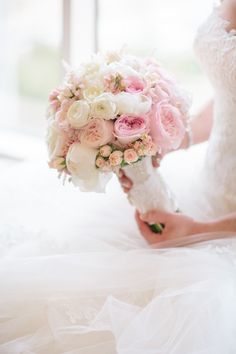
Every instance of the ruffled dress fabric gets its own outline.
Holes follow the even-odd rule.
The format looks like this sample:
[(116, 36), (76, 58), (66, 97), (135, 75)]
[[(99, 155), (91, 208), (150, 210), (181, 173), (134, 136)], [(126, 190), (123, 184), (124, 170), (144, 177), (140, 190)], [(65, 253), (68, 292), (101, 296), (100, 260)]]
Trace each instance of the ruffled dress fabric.
[[(148, 246), (140, 235), (134, 221), (133, 211), (115, 178), (111, 181), (106, 194), (88, 194), (80, 192), (69, 185), (63, 186), (48, 169), (41, 155), (37, 159), (6, 167), (1, 178), (1, 216), (0, 243), (1, 247), (0, 278), (1, 289), (0, 300), (0, 354), (26, 353), (57, 354), (154, 354), (161, 353), (188, 354), (199, 353), (209, 354), (236, 353), (236, 241), (233, 237), (222, 240), (200, 243), (188, 247), (156, 249)], [(202, 145), (187, 152), (179, 152), (166, 157), (162, 167), (162, 173), (176, 192), (186, 194), (186, 182), (197, 163), (200, 169), (205, 153), (206, 146)], [(173, 180), (173, 170), (178, 171)]]

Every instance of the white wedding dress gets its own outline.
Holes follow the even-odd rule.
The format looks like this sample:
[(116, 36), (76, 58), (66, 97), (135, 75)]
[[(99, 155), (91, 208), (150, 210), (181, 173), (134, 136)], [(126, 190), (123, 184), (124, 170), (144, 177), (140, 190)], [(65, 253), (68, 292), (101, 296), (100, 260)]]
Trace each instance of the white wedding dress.
[[(189, 247), (156, 249), (149, 247), (139, 233), (133, 217), (133, 211), (114, 176), (105, 195), (81, 193), (70, 185), (63, 187), (47, 167), (43, 155), (39, 153), (23, 163), (14, 164), (1, 169), (0, 206), (0, 354), (183, 354), (236, 354), (236, 235), (219, 240), (198, 243)], [(177, 195), (182, 210), (199, 218), (206, 219), (236, 211), (236, 38), (235, 33), (226, 31), (227, 22), (221, 19), (217, 8), (200, 29), (195, 44), (197, 53), (215, 89), (215, 121), (208, 149), (205, 144), (191, 148), (188, 152), (176, 152), (166, 157), (161, 168), (163, 174)]]

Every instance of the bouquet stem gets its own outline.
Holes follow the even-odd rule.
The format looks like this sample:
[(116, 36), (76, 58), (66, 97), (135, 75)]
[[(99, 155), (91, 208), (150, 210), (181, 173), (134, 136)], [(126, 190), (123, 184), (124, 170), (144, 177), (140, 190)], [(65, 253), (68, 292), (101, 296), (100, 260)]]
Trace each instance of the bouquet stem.
[(163, 232), (165, 225), (161, 223), (159, 224), (152, 224), (150, 225), (149, 223), (149, 228), (150, 228), (152, 232), (159, 234), (163, 234), (161, 233)]
[[(140, 161), (135, 164), (128, 166), (123, 168), (124, 172), (128, 178), (130, 178), (133, 184), (131, 189), (128, 194), (128, 198), (130, 202), (140, 213), (144, 214), (151, 210), (156, 209), (163, 210), (171, 212), (175, 212), (178, 208), (176, 204), (176, 201), (169, 189), (167, 185), (164, 181), (159, 171), (153, 167), (151, 157), (145, 157)], [(152, 231), (157, 234), (161, 234), (163, 232), (165, 225), (161, 223), (154, 223), (149, 226)]]

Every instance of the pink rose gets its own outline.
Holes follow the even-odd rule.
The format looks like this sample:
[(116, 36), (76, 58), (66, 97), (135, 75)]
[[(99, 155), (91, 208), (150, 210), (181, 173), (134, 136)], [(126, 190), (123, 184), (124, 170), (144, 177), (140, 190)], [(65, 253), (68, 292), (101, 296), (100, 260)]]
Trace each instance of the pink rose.
[(156, 154), (157, 152), (157, 145), (152, 140), (148, 141), (136, 141), (134, 145), (134, 148), (138, 155), (141, 156), (152, 156)]
[(103, 157), (99, 156), (98, 158), (97, 156), (96, 162), (96, 166), (101, 169), (105, 167), (106, 163), (106, 161)]
[(81, 130), (80, 139), (81, 143), (82, 143), (90, 147), (97, 148), (110, 142), (113, 140), (113, 123), (110, 121), (105, 120), (101, 119), (93, 119)]
[(123, 160), (123, 153), (121, 151), (117, 150), (113, 152), (112, 152), (110, 156), (109, 157), (110, 165), (113, 166), (117, 166), (121, 164)]
[(155, 86), (149, 89), (148, 94), (152, 99), (152, 101), (155, 105), (156, 104), (164, 100), (168, 100), (169, 98), (169, 93), (164, 90), (162, 86), (162, 85), (158, 84), (161, 82), (158, 82)]
[(187, 116), (191, 102), (191, 100), (189, 96), (188, 96), (184, 90), (177, 86), (176, 82), (170, 80), (162, 80), (157, 83), (157, 89), (155, 90), (159, 90), (165, 94), (168, 98), (171, 104), (179, 109), (184, 116), (185, 114), (185, 120)]
[(165, 101), (163, 101), (157, 104), (150, 115), (151, 127), (150, 133), (152, 137), (154, 142), (160, 147), (162, 151), (166, 151), (174, 149), (177, 149), (180, 145), (182, 141), (185, 134), (185, 127), (183, 123), (183, 118), (179, 110), (175, 107)]
[(128, 149), (124, 151), (124, 161), (129, 164), (136, 162), (139, 158), (138, 154), (137, 153), (134, 149)]
[(56, 122), (57, 121), (60, 128), (66, 131), (67, 130), (70, 128), (69, 121), (68, 123), (67, 117), (67, 113), (70, 107), (73, 104), (74, 100), (75, 99), (64, 99), (62, 103), (61, 104), (60, 108), (57, 112), (55, 118)]
[(143, 156), (145, 155), (143, 150), (144, 146), (142, 142), (143, 141), (136, 141), (133, 146), (135, 150), (139, 156)]
[(108, 160), (107, 162), (103, 157), (99, 156), (100, 157), (97, 157), (96, 161), (96, 165), (101, 171), (105, 172), (109, 172), (111, 171), (111, 167)]
[(144, 146), (144, 150), (143, 150), (145, 155), (148, 156), (153, 156), (157, 154), (158, 150), (157, 145), (153, 142), (151, 142), (145, 145)]
[(60, 91), (59, 89), (55, 89), (50, 93), (49, 97), (50, 107), (52, 107), (54, 111), (57, 111), (60, 107), (61, 104), (58, 98), (59, 93), (60, 95)]
[(130, 93), (141, 92), (144, 90), (145, 86), (145, 84), (143, 80), (142, 80), (138, 77), (132, 76), (130, 76), (124, 79), (125, 91)]
[(101, 147), (99, 151), (101, 156), (104, 157), (109, 157), (112, 151), (112, 150), (111, 146), (107, 145), (105, 145)]
[(135, 141), (136, 140), (140, 138), (142, 134), (148, 132), (149, 128), (149, 124), (148, 120), (146, 116), (140, 117), (136, 117), (124, 115), (121, 115), (116, 121), (114, 125), (114, 129), (115, 135), (120, 142), (125, 145)]
[(144, 69), (145, 71), (154, 72), (158, 72), (160, 68), (160, 64), (157, 61), (157, 60), (151, 57), (144, 59)]

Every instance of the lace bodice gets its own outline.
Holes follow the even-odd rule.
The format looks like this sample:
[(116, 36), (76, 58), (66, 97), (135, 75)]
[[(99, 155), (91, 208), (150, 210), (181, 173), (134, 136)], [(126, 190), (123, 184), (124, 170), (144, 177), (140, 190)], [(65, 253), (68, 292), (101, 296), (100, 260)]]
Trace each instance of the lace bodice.
[(232, 30), (228, 33), (226, 29), (229, 23), (229, 22), (223, 19), (220, 14), (219, 8), (218, 7), (213, 10), (213, 12), (204, 24), (199, 28), (194, 45), (196, 53), (210, 80), (216, 90), (235, 97), (236, 83), (236, 30)]
[(221, 215), (229, 212), (236, 211), (236, 30), (232, 30), (228, 33), (226, 29), (229, 23), (221, 17), (218, 6), (203, 25), (199, 28), (195, 42), (195, 51), (215, 91), (214, 122), (204, 169), (204, 176), (205, 190), (207, 195), (208, 201), (211, 205), (215, 215)]

